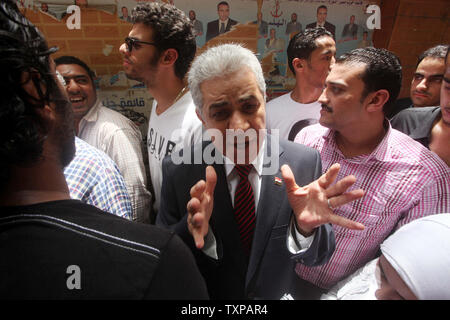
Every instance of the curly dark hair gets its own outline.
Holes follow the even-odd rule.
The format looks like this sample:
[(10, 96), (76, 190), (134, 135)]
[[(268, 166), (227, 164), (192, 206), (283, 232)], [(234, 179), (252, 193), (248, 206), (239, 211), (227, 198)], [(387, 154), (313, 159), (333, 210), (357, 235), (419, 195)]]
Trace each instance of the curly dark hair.
[(402, 68), (400, 60), (395, 54), (385, 49), (369, 47), (365, 48), (359, 48), (343, 54), (336, 60), (336, 64), (351, 63), (362, 63), (366, 65), (365, 72), (360, 76), (365, 85), (361, 100), (365, 99), (369, 93), (384, 89), (389, 92), (389, 98), (383, 108), (384, 113), (388, 114), (393, 106), (401, 89), (402, 79)]
[(196, 48), (195, 36), (193, 32), (193, 25), (189, 18), (179, 9), (172, 5), (161, 3), (146, 3), (137, 5), (132, 11), (131, 19), (133, 24), (141, 23), (153, 29), (154, 33), (154, 38), (152, 41), (156, 43), (156, 47), (160, 55), (165, 50), (172, 48), (178, 51), (178, 58), (175, 63), (175, 73), (178, 78), (183, 79), (187, 72), (195, 56)]
[[(57, 80), (50, 69), (49, 54), (57, 50), (56, 48), (49, 49), (45, 39), (37, 28), (28, 21), (20, 12), (15, 2), (10, 0), (0, 2), (0, 69), (2, 73), (0, 80), (0, 94), (2, 98), (0, 105), (0, 190), (4, 187), (9, 179), (11, 166), (28, 166), (42, 157), (43, 145), (48, 129), (37, 112), (47, 103), (56, 99), (61, 99), (61, 92), (56, 82)], [(39, 98), (35, 98), (26, 92), (22, 85), (31, 80), (37, 91)]]
[(288, 66), (295, 76), (295, 71), (292, 62), (294, 58), (304, 59), (309, 61), (312, 53), (317, 47), (316, 39), (324, 36), (328, 36), (333, 39), (333, 35), (323, 27), (319, 27), (315, 28), (309, 28), (302, 31), (293, 36), (289, 43), (287, 50)]

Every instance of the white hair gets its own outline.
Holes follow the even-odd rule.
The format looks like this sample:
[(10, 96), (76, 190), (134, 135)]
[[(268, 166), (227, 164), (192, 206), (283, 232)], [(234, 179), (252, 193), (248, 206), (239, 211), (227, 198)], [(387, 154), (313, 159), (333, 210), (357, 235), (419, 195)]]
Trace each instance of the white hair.
[(204, 81), (223, 76), (241, 70), (246, 67), (250, 69), (254, 74), (259, 88), (265, 99), (266, 97), (266, 86), (262, 69), (259, 61), (252, 51), (238, 44), (225, 44), (210, 48), (196, 58), (193, 63), (188, 74), (188, 83), (190, 91), (197, 109), (201, 113), (203, 103), (203, 99), (200, 86)]

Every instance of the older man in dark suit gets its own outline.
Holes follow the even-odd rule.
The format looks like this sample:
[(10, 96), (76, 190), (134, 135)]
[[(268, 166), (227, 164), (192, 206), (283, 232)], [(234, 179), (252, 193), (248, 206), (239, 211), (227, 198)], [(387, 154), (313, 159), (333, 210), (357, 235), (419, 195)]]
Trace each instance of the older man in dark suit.
[(333, 184), (339, 169), (337, 165), (321, 177), (321, 161), (319, 155), (312, 149), (286, 141), (279, 142), (278, 137), (265, 134), (265, 82), (259, 61), (251, 51), (235, 44), (225, 44), (207, 50), (195, 60), (189, 73), (189, 85), (199, 117), (212, 140), (164, 160), (163, 173), (162, 200), (157, 224), (174, 229), (192, 249), (212, 299), (278, 299), (287, 293), (296, 296), (296, 279), (294, 265), (295, 261), (311, 266), (325, 263), (334, 251), (334, 235), (329, 223), (333, 223), (354, 229), (363, 229), (362, 225), (333, 214), (332, 209), (362, 196), (362, 189), (344, 193), (355, 182), (354, 177), (349, 176)]
[(225, 1), (221, 1), (217, 6), (219, 18), (220, 19), (209, 22), (207, 25), (206, 42), (213, 38), (223, 33), (230, 31), (232, 26), (237, 24), (238, 22), (228, 17), (230, 13), (229, 4)]

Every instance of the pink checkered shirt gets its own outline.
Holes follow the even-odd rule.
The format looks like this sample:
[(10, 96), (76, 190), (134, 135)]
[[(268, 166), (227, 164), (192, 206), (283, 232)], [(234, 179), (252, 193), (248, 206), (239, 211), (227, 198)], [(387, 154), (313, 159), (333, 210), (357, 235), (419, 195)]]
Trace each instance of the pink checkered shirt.
[(352, 273), (375, 257), (383, 240), (401, 226), (413, 220), (430, 214), (450, 212), (450, 168), (432, 152), (402, 133), (390, 127), (383, 140), (371, 154), (346, 159), (337, 147), (335, 140), (335, 132), (318, 124), (303, 129), (294, 141), (315, 148), (320, 152), (322, 159), (323, 173), (333, 164), (338, 162), (341, 167), (338, 177), (340, 179), (351, 174), (358, 178), (352, 189), (362, 188), (365, 192), (363, 198), (335, 209), (334, 213), (356, 221), (365, 225), (364, 231), (352, 231), (333, 224), (336, 241), (336, 249), (329, 262), (324, 265), (316, 267), (307, 267), (298, 263), (295, 270), (300, 277), (320, 287), (327, 289)]

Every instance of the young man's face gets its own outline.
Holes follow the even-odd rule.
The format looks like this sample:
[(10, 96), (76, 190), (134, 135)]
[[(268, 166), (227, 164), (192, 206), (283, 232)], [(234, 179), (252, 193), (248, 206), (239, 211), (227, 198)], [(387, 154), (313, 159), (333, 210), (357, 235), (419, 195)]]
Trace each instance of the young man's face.
[(89, 111), (94, 105), (97, 99), (95, 87), (87, 71), (81, 66), (77, 64), (59, 64), (56, 68), (59, 73), (63, 76), (66, 83), (66, 92), (71, 103), (75, 119), (79, 120), (89, 112)]
[(441, 95), (440, 102), (442, 117), (443, 123), (449, 126), (450, 126), (450, 54), (447, 56), (445, 73), (444, 75), (441, 87)]
[(333, 66), (330, 73), (326, 79), (326, 87), (317, 101), (322, 104), (321, 116), (319, 120), (320, 124), (326, 127), (340, 131), (354, 127), (355, 124), (359, 124), (363, 118), (365, 111), (364, 105), (361, 101), (362, 95), (364, 91), (364, 83), (360, 77), (366, 68), (365, 64), (350, 64), (340, 63)]
[(317, 47), (312, 53), (308, 61), (306, 61), (305, 66), (304, 72), (305, 78), (313, 87), (323, 88), (325, 80), (329, 73), (335, 61), (336, 48), (335, 42), (331, 37), (327, 36), (323, 36), (315, 40)]
[(228, 19), (229, 15), (229, 6), (224, 4), (220, 4), (222, 5), (219, 5), (218, 10), (219, 19), (222, 21), (224, 21)]
[[(201, 115), (199, 117), (206, 129), (216, 129), (221, 132), (223, 139), (222, 141), (215, 140), (214, 143), (219, 150), (230, 159), (237, 163), (243, 164), (238, 159), (238, 154), (245, 155), (245, 160), (247, 164), (253, 160), (259, 150), (260, 142), (258, 138), (260, 129), (265, 129), (265, 104), (264, 97), (259, 88), (255, 77), (252, 71), (245, 67), (244, 69), (222, 77), (204, 81), (200, 86), (203, 98), (203, 103)], [(237, 134), (236, 130), (241, 130), (241, 137), (245, 133), (256, 133), (251, 137), (246, 138), (240, 143), (231, 139), (226, 139), (228, 129)]]
[[(157, 81), (156, 76), (158, 69), (159, 53), (156, 46), (142, 43), (135, 43), (131, 51), (128, 50), (127, 45), (123, 43), (119, 50), (123, 57), (123, 66), (126, 76), (131, 79), (146, 83), (147, 87), (152, 87)], [(148, 27), (140, 22), (133, 25), (132, 29), (129, 33), (129, 37), (138, 40), (148, 42), (153, 42), (154, 37), (152, 28)]]
[(317, 14), (317, 22), (321, 23), (325, 22), (327, 15), (327, 9), (323, 8), (319, 8), (321, 9), (318, 9)]
[(440, 95), (442, 79), (445, 69), (445, 63), (444, 59), (425, 57), (419, 64), (413, 76), (413, 79), (411, 83), (410, 94), (411, 99), (415, 107), (438, 106), (440, 101)]

